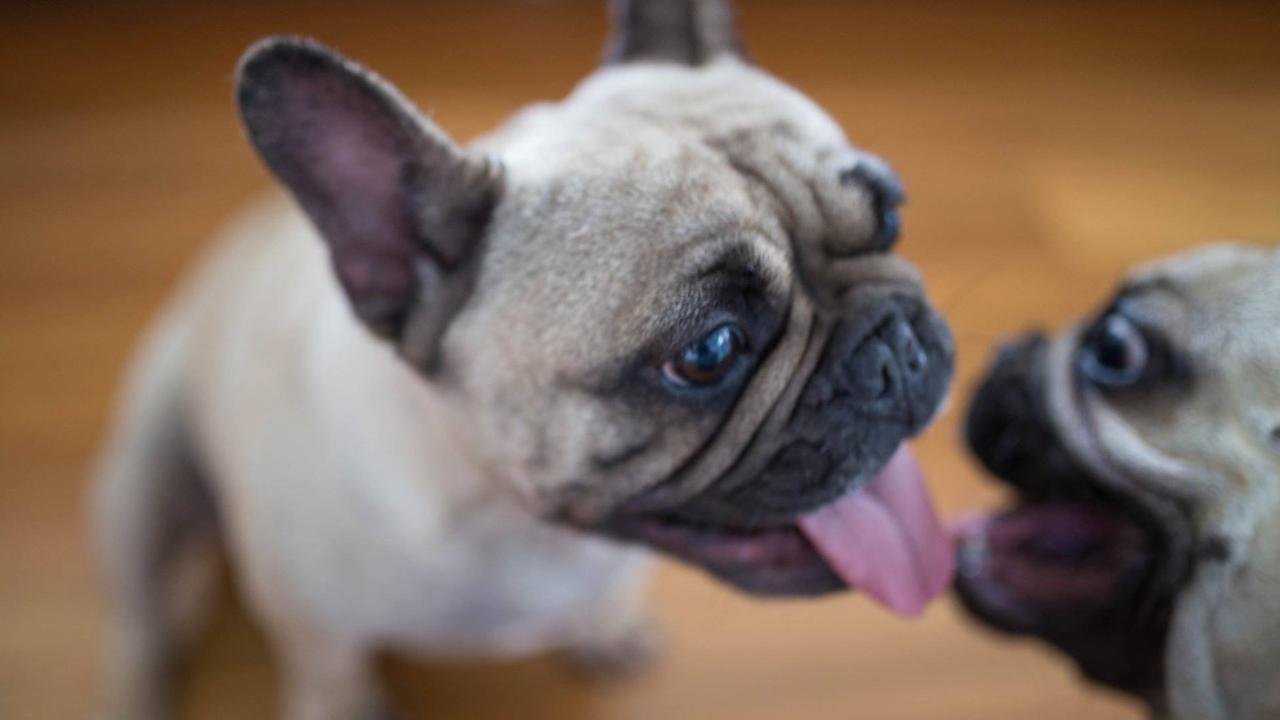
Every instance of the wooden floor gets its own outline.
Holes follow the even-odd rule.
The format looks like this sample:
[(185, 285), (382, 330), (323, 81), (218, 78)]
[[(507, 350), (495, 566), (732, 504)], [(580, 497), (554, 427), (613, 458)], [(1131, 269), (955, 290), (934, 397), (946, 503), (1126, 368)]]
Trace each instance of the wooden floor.
[[(84, 523), (84, 469), (103, 427), (117, 375), (136, 335), (201, 242), (231, 213), (268, 189), (268, 179), (241, 139), (230, 102), (230, 73), (240, 50), (259, 35), (277, 32), (312, 33), (383, 71), (458, 136), (476, 135), (525, 101), (561, 96), (597, 59), (604, 18), (597, 2), (487, 0), (451, 3), (6, 3), (0, 6), (0, 718), (77, 718), (89, 713), (98, 663), (99, 614)], [(826, 2), (759, 0), (743, 8), (755, 58), (829, 107), (855, 141), (890, 158), (910, 185), (904, 252), (920, 263), (960, 338), (961, 399), (996, 340), (1030, 323), (1056, 324), (1096, 303), (1125, 265), (1212, 238), (1280, 240), (1280, 21), (1274, 7), (1247, 4)], [(798, 603), (752, 603), (683, 568), (664, 567), (653, 595), (667, 634), (667, 651), (650, 673), (631, 681), (592, 685), (547, 660), (462, 667), (388, 663), (397, 696), (413, 717), (1023, 719), (1138, 718), (1131, 704), (1080, 686), (1068, 666), (1031, 643), (998, 639), (968, 624), (948, 601), (914, 625), (890, 618), (857, 597)], [(193, 668), (187, 704), (194, 718), (258, 718), (271, 713), (273, 677), (262, 640), (235, 605), (227, 602)], [(982, 482), (956, 440), (960, 401), (918, 446), (947, 512), (995, 501), (1000, 493)]]

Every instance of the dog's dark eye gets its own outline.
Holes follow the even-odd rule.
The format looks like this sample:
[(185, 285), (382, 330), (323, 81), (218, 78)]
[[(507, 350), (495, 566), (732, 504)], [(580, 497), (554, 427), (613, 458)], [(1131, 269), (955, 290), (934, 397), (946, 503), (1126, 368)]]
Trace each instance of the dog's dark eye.
[(663, 365), (663, 372), (667, 379), (680, 386), (707, 386), (719, 382), (732, 370), (746, 346), (745, 338), (741, 330), (732, 323), (719, 326), (699, 340), (685, 347), (673, 358)]
[(1079, 366), (1084, 376), (1097, 385), (1108, 388), (1121, 388), (1133, 386), (1144, 377), (1150, 357), (1149, 345), (1141, 330), (1129, 319), (1118, 313), (1110, 313), (1089, 331), (1082, 345)]

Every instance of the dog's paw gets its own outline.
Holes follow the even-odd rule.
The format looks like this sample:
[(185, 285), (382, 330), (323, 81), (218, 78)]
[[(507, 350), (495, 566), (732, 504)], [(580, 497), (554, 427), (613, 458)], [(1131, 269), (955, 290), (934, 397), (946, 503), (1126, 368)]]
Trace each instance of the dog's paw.
[(661, 645), (661, 634), (656, 624), (647, 620), (630, 626), (624, 631), (610, 636), (594, 639), (572, 647), (565, 651), (564, 657), (572, 671), (593, 679), (613, 679), (634, 676), (646, 669), (658, 655)]

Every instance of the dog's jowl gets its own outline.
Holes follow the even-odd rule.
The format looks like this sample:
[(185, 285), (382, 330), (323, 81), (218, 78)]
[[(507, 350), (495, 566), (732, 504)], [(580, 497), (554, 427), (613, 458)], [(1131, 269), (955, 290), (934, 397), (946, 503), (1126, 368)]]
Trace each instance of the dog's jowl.
[(1031, 334), (1003, 348), (976, 396), (968, 420), (969, 444), (987, 468), (1016, 489), (1020, 500), (1008, 511), (972, 521), (961, 532), (959, 594), (970, 611), (994, 628), (1042, 637), (1075, 660), (1087, 678), (1143, 698), (1157, 717), (1178, 720), (1261, 720), (1280, 716), (1280, 443), (1280, 250), (1217, 245), (1135, 270), (1098, 313), (1054, 336)]
[(642, 591), (648, 548), (656, 548), (755, 594), (810, 595), (853, 586), (903, 614), (918, 614), (949, 582), (953, 555), (904, 441), (924, 428), (944, 397), (952, 369), (952, 342), (912, 267), (893, 254), (904, 189), (885, 162), (853, 147), (819, 106), (745, 60), (727, 3), (710, 0), (618, 2), (607, 62), (561, 103), (532, 106), (471, 147), (456, 143), (385, 80), (313, 41), (276, 37), (252, 47), (239, 66), (236, 95), (249, 141), (293, 198), (252, 211), (234, 226), (157, 324), (137, 361), (118, 428), (104, 456), (96, 503), (101, 555), (113, 603), (113, 710), (119, 718), (164, 715), (174, 656), (222, 550), (283, 664), (284, 709), (293, 717), (365, 717), (385, 706), (368, 657), (386, 647), (445, 657), (568, 649), (579, 657), (628, 665), (646, 648)]

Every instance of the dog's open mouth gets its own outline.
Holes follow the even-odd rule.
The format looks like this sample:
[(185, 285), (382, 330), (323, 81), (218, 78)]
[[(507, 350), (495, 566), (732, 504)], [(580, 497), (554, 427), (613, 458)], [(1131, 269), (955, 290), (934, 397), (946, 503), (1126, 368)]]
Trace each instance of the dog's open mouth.
[(1119, 506), (1099, 501), (1022, 499), (1012, 509), (973, 518), (958, 529), (960, 588), (966, 603), (987, 621), (1013, 632), (1033, 632), (1047, 625), (1089, 625), (1097, 614), (1114, 605), (1134, 601), (1156, 558), (1155, 535), (1129, 512)]
[(698, 566), (745, 590), (759, 595), (812, 595), (854, 587), (901, 615), (917, 615), (950, 584), (954, 566), (953, 545), (936, 516), (916, 462), (904, 445), (869, 483), (810, 513), (804, 514), (785, 524), (762, 527), (736, 527), (697, 524), (669, 515), (633, 515), (615, 519), (611, 530), (624, 538), (639, 541)]
[(1064, 494), (1049, 498), (1024, 495), (1008, 510), (974, 517), (957, 528), (958, 570), (955, 588), (967, 611), (999, 630), (1042, 637), (1073, 658), (1088, 679), (1149, 699), (1160, 697), (1164, 687), (1163, 658), (1172, 608), (1188, 562), (1170, 538), (1178, 529), (1163, 526), (1138, 502), (1098, 488), (1097, 484), (1083, 477), (1078, 484), (1062, 484)]

